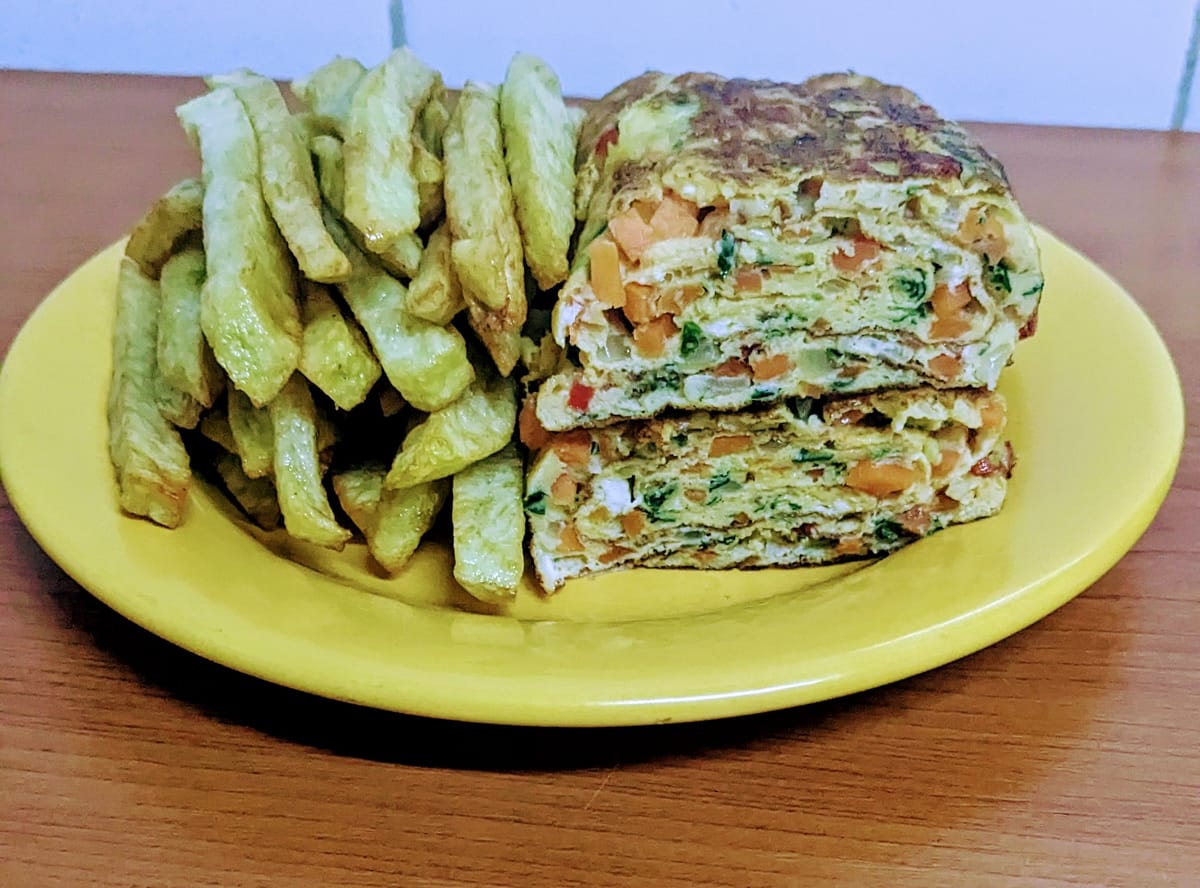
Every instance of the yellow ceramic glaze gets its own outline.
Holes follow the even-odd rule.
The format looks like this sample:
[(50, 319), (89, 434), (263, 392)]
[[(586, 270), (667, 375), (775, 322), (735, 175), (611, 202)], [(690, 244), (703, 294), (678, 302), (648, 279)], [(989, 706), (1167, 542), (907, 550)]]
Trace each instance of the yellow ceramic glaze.
[(94, 595), (148, 630), (214, 661), (287, 686), (375, 707), (462, 720), (543, 725), (615, 725), (715, 718), (802, 704), (885, 684), (974, 652), (1034, 622), (1083, 590), (1126, 552), (1150, 522), (1170, 486), (1183, 438), (1182, 396), (1176, 371), (1158, 334), (1131, 298), (1094, 265), (1048, 234), (1039, 233), (1047, 280), (1038, 334), (1022, 345), (1001, 386), (1010, 403), (1010, 430), (1018, 460), (1008, 502), (999, 517), (945, 531), (874, 563), (811, 569), (714, 572), (637, 570), (573, 582), (549, 600), (526, 588), (511, 607), (497, 612), (475, 602), (453, 584), (446, 545), (428, 542), (404, 573), (389, 579), (373, 570), (361, 545), (333, 554), (248, 528), (221, 496), (201, 485), (194, 489), (183, 526), (172, 532), (119, 514), (107, 453), (104, 406), (110, 363), (109, 344), (118, 244), (87, 262), (41, 305), (13, 344), (0, 376), (0, 472), (16, 511), (48, 554)]

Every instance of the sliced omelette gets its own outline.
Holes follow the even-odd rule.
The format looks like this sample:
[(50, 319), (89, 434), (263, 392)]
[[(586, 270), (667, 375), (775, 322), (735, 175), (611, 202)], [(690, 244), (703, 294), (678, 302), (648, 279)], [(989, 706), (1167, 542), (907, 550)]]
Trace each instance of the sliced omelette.
[(537, 394), (536, 417), (550, 431), (593, 426), (620, 419), (652, 417), (667, 409), (735, 410), (785, 399), (919, 386), (993, 389), (1019, 338), (1033, 331), (1043, 279), (1033, 230), (1012, 195), (1000, 164), (960, 126), (945, 120), (908, 90), (852, 74), (825, 75), (797, 84), (725, 79), (711, 74), (650, 74), (631, 80), (597, 103), (582, 124), (577, 154), (576, 214), (582, 220), (572, 268), (555, 307), (552, 333), (571, 361), (545, 382)]
[(1001, 395), (983, 390), (940, 390), (927, 388), (818, 399), (798, 398), (734, 413), (700, 411), (541, 435), (532, 442), (525, 494), (533, 565), (542, 584), (550, 592), (572, 577), (622, 566), (724, 568), (815, 564), (886, 553), (950, 525), (993, 515), (1002, 505), (1014, 457), (1004, 437), (1005, 403)]

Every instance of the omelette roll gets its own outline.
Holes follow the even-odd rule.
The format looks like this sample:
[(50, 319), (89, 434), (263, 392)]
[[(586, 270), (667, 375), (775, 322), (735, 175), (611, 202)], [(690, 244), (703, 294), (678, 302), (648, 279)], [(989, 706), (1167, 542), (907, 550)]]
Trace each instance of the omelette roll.
[(859, 396), (793, 399), (736, 413), (695, 412), (549, 434), (533, 452), (524, 493), (533, 562), (543, 587), (553, 591), (571, 577), (621, 567), (725, 568), (806, 565), (884, 554), (948, 526), (992, 515), (1001, 507), (1014, 458), (1004, 437), (1005, 405), (1002, 396), (982, 390), (920, 389)]
[(798, 84), (723, 79), (711, 74), (647, 75), (624, 85), (591, 109), (581, 131), (577, 160), (577, 213), (583, 219), (570, 273), (554, 309), (553, 336), (574, 362), (547, 380), (538, 393), (537, 418), (550, 431), (595, 426), (618, 418), (648, 418), (666, 410), (734, 410), (793, 397), (815, 397), (905, 387), (994, 388), (1019, 338), (1033, 331), (1043, 280), (1033, 229), (1014, 199), (1001, 165), (963, 128), (944, 119), (909, 91), (855, 75), (826, 75)]

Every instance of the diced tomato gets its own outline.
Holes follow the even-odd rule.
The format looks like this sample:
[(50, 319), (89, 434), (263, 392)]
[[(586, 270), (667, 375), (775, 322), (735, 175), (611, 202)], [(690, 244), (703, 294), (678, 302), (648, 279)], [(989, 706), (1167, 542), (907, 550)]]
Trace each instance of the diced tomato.
[(625, 292), (622, 283), (619, 253), (616, 243), (605, 235), (591, 242), (588, 248), (590, 263), (590, 282), (594, 293), (600, 301), (613, 307), (622, 307), (625, 303)]
[(674, 335), (677, 329), (673, 319), (670, 315), (663, 315), (649, 322), (635, 326), (633, 333), (633, 339), (638, 350), (644, 357), (658, 357), (662, 355), (665, 349), (665, 343), (670, 336)]
[(785, 373), (792, 368), (792, 360), (785, 354), (775, 354), (768, 356), (756, 356), (752, 359), (753, 377), (755, 381), (762, 381), (775, 378)]
[(953, 511), (957, 509), (961, 504), (956, 500), (947, 495), (944, 491), (938, 493), (931, 510), (938, 513)]
[(586, 468), (591, 455), (591, 436), (586, 430), (574, 430), (556, 435), (552, 438), (551, 448), (563, 463), (574, 468)]
[(577, 483), (566, 473), (561, 473), (551, 486), (550, 495), (551, 500), (554, 504), (562, 506), (570, 505), (574, 503), (577, 490)]
[(950, 354), (940, 354), (929, 360), (929, 370), (936, 376), (944, 380), (952, 380), (960, 374), (962, 369), (962, 361), (957, 357)]
[(695, 204), (668, 191), (653, 214), (649, 223), (654, 235), (655, 242), (669, 239), (694, 237), (697, 233), (699, 225), (697, 220), (698, 210)]
[(709, 457), (716, 457), (744, 451), (750, 447), (752, 443), (751, 435), (725, 435), (712, 438), (709, 449)]
[(903, 529), (917, 536), (924, 536), (928, 531), (931, 521), (928, 511), (923, 506), (914, 506), (900, 515), (899, 523)]
[(582, 541), (576, 528), (573, 524), (566, 524), (560, 533), (558, 547), (558, 552), (569, 554), (575, 554), (584, 551), (584, 546)]
[(832, 263), (838, 271), (846, 273), (857, 272), (861, 267), (877, 258), (880, 253), (880, 244), (872, 239), (860, 235), (855, 237), (848, 253), (845, 247), (840, 248), (832, 255)]
[(638, 263), (645, 250), (660, 238), (634, 207), (633, 206), (609, 220), (609, 231), (620, 248), (633, 263)]
[(713, 376), (726, 378), (742, 376), (749, 376), (751, 372), (751, 368), (747, 362), (739, 358), (729, 358), (721, 364), (713, 368), (710, 372)]
[(761, 292), (763, 283), (763, 275), (761, 270), (757, 268), (739, 268), (736, 272), (734, 278), (734, 283), (735, 291), (740, 293), (745, 292)]
[(846, 485), (876, 497), (882, 497), (898, 493), (906, 489), (918, 480), (921, 473), (914, 467), (903, 463), (862, 460), (854, 464), (847, 473)]
[(1038, 314), (1036, 308), (1034, 312), (1019, 331), (1019, 339), (1022, 340), (1028, 338), (1036, 333), (1038, 322)]
[(568, 398), (568, 403), (570, 407), (580, 412), (587, 412), (596, 390), (592, 387), (575, 380), (570, 388)]
[(970, 474), (980, 477), (986, 477), (998, 472), (1002, 469), (985, 456), (972, 465), (970, 470)]
[(595, 155), (600, 161), (604, 160), (610, 147), (618, 141), (619, 135), (617, 128), (614, 126), (605, 131), (599, 138), (595, 150)]
[(536, 414), (535, 403), (535, 396), (530, 396), (523, 403), (518, 420), (519, 439), (526, 447), (533, 451), (541, 450), (550, 441), (550, 435), (541, 423)]
[(620, 516), (620, 522), (625, 535), (630, 538), (637, 537), (644, 529), (646, 522), (644, 513), (641, 510), (635, 509)]
[(865, 544), (861, 536), (848, 536), (840, 539), (836, 545), (834, 550), (836, 555), (860, 555), (865, 554), (866, 550)]

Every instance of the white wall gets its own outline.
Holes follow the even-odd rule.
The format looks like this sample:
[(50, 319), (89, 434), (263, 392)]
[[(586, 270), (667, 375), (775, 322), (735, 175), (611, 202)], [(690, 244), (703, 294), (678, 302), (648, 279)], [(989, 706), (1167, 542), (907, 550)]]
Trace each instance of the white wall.
[[(706, 69), (731, 74), (794, 80), (819, 71), (849, 68), (908, 85), (946, 114), (963, 119), (1160, 128), (1169, 123), (1196, 0), (1089, 2), (1082, 0), (1011, 0), (982, 3), (942, 0), (612, 0), (599, 4), (544, 0), (403, 0), (407, 41), (456, 86), (468, 78), (499, 80), (512, 51), (522, 48), (542, 55), (557, 69), (569, 93), (597, 96), (624, 78), (651, 67), (671, 71)], [(212, 0), (190, 3), (165, 0), (5, 0), (0, 29), (0, 67), (201, 74), (244, 65), (277, 77), (292, 77), (339, 53), (376, 62), (391, 44), (389, 0)], [(1188, 127), (1200, 130), (1200, 91), (1195, 90)]]

